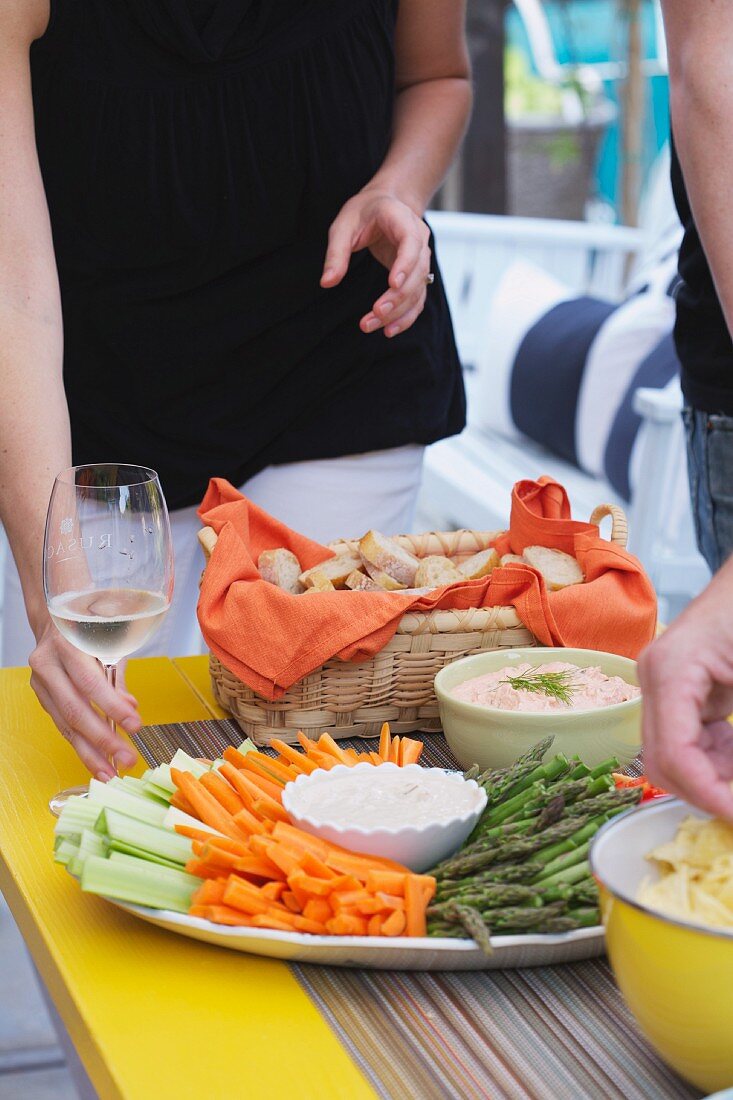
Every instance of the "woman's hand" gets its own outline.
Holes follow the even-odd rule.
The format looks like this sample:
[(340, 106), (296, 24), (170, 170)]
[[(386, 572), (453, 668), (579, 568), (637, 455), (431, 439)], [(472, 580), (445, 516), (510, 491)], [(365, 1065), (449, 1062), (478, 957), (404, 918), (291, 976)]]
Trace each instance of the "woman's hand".
[(31, 685), (43, 707), (49, 714), (62, 734), (69, 742), (92, 775), (104, 781), (115, 775), (118, 768), (132, 767), (137, 760), (137, 754), (130, 744), (112, 729), (92, 704), (111, 717), (129, 733), (137, 731), (142, 724), (136, 708), (136, 699), (121, 688), (114, 689), (107, 681), (104, 672), (95, 659), (81, 652), (65, 640), (50, 620), (38, 636), (37, 645), (29, 660), (32, 672)]
[(352, 253), (368, 248), (372, 254), (388, 271), (389, 289), (373, 304), (372, 309), (361, 318), (360, 327), (367, 334), (383, 328), (388, 338), (409, 329), (424, 308), (431, 259), (428, 228), (409, 205), (387, 192), (365, 190), (352, 197), (343, 207), (331, 226), (321, 285), (326, 289), (338, 285), (346, 274)]
[(714, 815), (733, 821), (733, 728), (726, 719), (733, 713), (733, 559), (716, 576), (708, 587), (682, 614), (666, 632), (645, 651), (639, 662), (639, 676), (643, 694), (643, 729), (645, 769), (652, 781)]

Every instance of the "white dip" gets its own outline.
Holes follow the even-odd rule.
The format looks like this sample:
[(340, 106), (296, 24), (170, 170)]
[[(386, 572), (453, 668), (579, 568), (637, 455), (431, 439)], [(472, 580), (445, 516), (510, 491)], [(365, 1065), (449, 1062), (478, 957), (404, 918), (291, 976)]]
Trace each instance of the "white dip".
[(292, 811), (319, 824), (330, 823), (361, 828), (394, 828), (408, 825), (423, 826), (433, 823), (444, 823), (478, 808), (483, 803), (483, 792), (473, 783), (456, 781), (439, 769), (428, 769), (417, 766), (417, 771), (383, 765), (373, 767), (367, 765), (341, 772), (330, 771), (327, 779), (299, 784), (292, 791)]

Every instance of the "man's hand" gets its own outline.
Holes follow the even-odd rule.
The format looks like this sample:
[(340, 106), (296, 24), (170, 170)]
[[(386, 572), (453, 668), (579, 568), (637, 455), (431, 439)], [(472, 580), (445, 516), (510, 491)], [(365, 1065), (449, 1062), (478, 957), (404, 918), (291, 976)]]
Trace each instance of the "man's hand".
[(116, 774), (117, 768), (131, 767), (137, 761), (137, 754), (130, 744), (113, 730), (92, 704), (111, 717), (130, 734), (142, 726), (135, 699), (121, 688), (114, 689), (107, 681), (103, 671), (95, 659), (79, 651), (64, 639), (50, 620), (38, 637), (38, 643), (29, 660), (32, 671), (31, 684), (40, 702), (93, 776), (104, 781)]
[(714, 815), (733, 821), (733, 728), (726, 719), (733, 713), (733, 560), (722, 568), (704, 592), (685, 610), (664, 635), (648, 648), (639, 660), (639, 674), (643, 695), (643, 735), (646, 772), (655, 783)]
[(368, 248), (374, 257), (387, 269), (389, 289), (373, 304), (372, 309), (361, 318), (360, 327), (367, 334), (383, 328), (386, 336), (391, 338), (412, 325), (423, 309), (427, 290), (426, 278), (430, 270), (431, 256), (428, 227), (407, 204), (389, 193), (365, 190), (357, 194), (345, 204), (331, 226), (321, 286), (328, 288), (338, 285), (346, 274), (352, 253)]

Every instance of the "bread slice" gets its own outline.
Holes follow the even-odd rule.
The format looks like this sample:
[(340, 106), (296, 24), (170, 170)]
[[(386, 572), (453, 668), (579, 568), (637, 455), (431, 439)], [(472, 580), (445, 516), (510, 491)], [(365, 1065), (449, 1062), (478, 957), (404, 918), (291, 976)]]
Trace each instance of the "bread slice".
[(372, 529), (359, 541), (359, 549), (364, 563), (369, 569), (370, 574), (375, 580), (373, 570), (386, 574), (403, 586), (413, 585), (419, 561), (416, 557), (405, 550), (394, 540)]
[(525, 547), (523, 555), (527, 563), (539, 571), (542, 575), (548, 588), (555, 591), (584, 581), (584, 575), (576, 559), (570, 555), (558, 550), (537, 546)]
[(420, 588), (427, 587), (432, 589), (466, 579), (452, 561), (444, 556), (432, 555), (421, 560), (414, 578), (414, 588)]
[(312, 587), (312, 576), (316, 574), (329, 580), (334, 588), (343, 588), (347, 578), (353, 571), (361, 567), (361, 557), (357, 552), (346, 551), (320, 563), (316, 566), (300, 574), (299, 580), (305, 588)]
[(392, 576), (384, 571), (379, 569), (364, 561), (363, 566), (368, 575), (382, 590), (391, 591), (396, 591), (405, 589), (408, 585), (397, 580)]
[(304, 595), (311, 591), (336, 591), (335, 586), (329, 577), (316, 569), (308, 570), (309, 576), (309, 582), (305, 590)]
[(478, 579), (489, 575), (500, 562), (499, 555), (495, 549), (490, 548), (475, 554), (466, 560), (458, 564), (457, 568), (464, 578), (469, 579)]
[(514, 563), (521, 564), (528, 564), (523, 556), (509, 553), (502, 556), (500, 560), (500, 565), (503, 566)]
[(368, 591), (383, 592), (384, 588), (369, 576), (361, 571), (355, 570), (347, 578), (345, 582), (346, 588), (356, 591)]
[(295, 554), (284, 548), (264, 551), (258, 558), (258, 568), (261, 575), (264, 580), (292, 594), (301, 594), (304, 589), (299, 580), (301, 572), (301, 564)]

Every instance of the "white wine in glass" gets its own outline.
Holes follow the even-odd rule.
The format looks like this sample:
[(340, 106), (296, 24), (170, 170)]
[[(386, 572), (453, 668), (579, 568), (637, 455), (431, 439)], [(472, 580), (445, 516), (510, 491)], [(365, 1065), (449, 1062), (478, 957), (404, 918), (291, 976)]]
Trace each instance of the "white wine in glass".
[[(49, 504), (44, 541), (44, 587), (49, 614), (59, 631), (71, 644), (100, 661), (110, 684), (115, 685), (117, 663), (144, 645), (160, 625), (171, 603), (174, 576), (172, 542), (167, 508), (156, 472), (145, 467), (114, 463), (77, 466), (61, 472), (56, 479)], [(70, 796), (87, 790), (81, 787), (59, 792), (48, 804), (56, 815)]]

